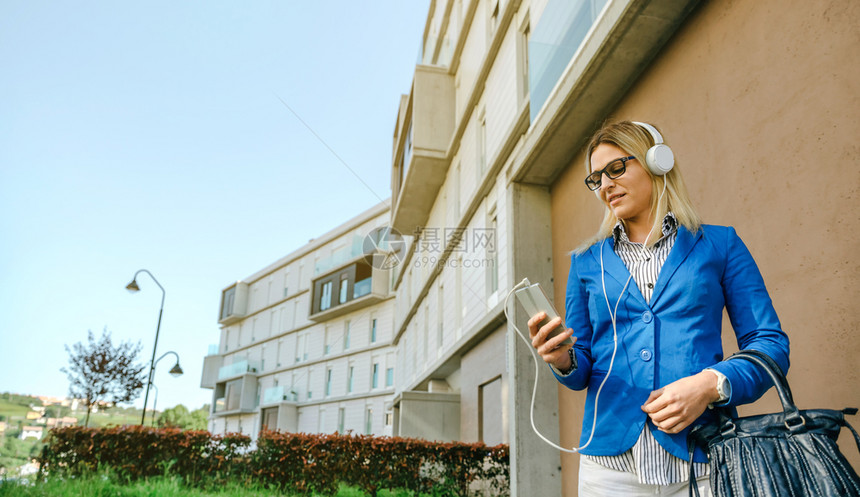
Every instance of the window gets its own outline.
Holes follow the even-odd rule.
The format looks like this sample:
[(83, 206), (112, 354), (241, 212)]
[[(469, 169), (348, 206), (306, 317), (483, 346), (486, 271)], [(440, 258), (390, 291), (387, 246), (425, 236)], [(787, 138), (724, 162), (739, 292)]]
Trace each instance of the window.
[(240, 407), (242, 388), (242, 379), (238, 379), (226, 383), (225, 388), (225, 411), (229, 411), (238, 410)]
[(326, 310), (331, 307), (332, 286), (333, 282), (329, 281), (322, 284), (322, 293), (319, 306), (319, 310), (322, 311)]
[(527, 12), (520, 26), (517, 42), (517, 83), (518, 89), (519, 105), (522, 106), (524, 102), (528, 101), (529, 95), (529, 47), (530, 31), (529, 16)]
[(327, 324), (324, 330), (324, 355), (329, 355), (331, 352), (331, 341), (330, 331)]
[(378, 387), (379, 365), (379, 363), (374, 363), (372, 366), (372, 378), (371, 385), (374, 389)]
[(366, 407), (365, 426), (365, 434), (369, 435), (372, 434), (372, 421), (373, 411), (371, 407)]
[(332, 370), (330, 367), (326, 372), (326, 373), (325, 396), (329, 396), (331, 395), (332, 385)]
[(340, 279), (339, 296), (339, 303), (342, 304), (346, 302), (348, 293), (347, 294), (348, 288), (348, 274), (342, 274)]
[(377, 319), (375, 318), (371, 318), (371, 328), (370, 339), (371, 343), (375, 343), (377, 339)]
[(319, 412), (318, 427), (318, 432), (321, 433), (325, 433), (325, 410), (324, 408), (320, 408)]
[(307, 336), (304, 334), (302, 334), (297, 337), (297, 341), (295, 357), (295, 362), (298, 363), (302, 361), (307, 359)]
[(477, 163), (478, 183), (480, 184), (487, 166), (487, 154), (486, 131), (486, 118), (485, 111), (482, 109), (478, 116), (477, 151), (478, 154), (477, 159)]
[(489, 236), (493, 237), (492, 242), (487, 245), (488, 258), (490, 263), (489, 267), (487, 268), (489, 273), (488, 282), (488, 286), (490, 294), (497, 292), (498, 288), (499, 268), (498, 248), (495, 242), (498, 231), (498, 221), (494, 206), (490, 214), (490, 215), (489, 225), (491, 230)]
[(444, 287), (441, 283), (438, 290), (437, 309), (437, 357), (441, 355), (444, 335)]
[(228, 317), (233, 314), (233, 303), (234, 305), (236, 287), (234, 286), (224, 291), (222, 298), (222, 307), (221, 318), (222, 320)]
[(372, 287), (372, 267), (364, 262), (356, 262), (341, 269), (334, 273), (325, 275), (314, 281), (312, 285), (314, 291), (312, 299), (312, 314), (325, 311), (333, 307), (338, 306), (371, 293)]
[(455, 167), (453, 171), (453, 193), (452, 210), (456, 219), (459, 219), (460, 211), (460, 198), (461, 194), (460, 187), (460, 178), (461, 168), (459, 162)]
[(348, 394), (353, 392), (354, 384), (354, 368), (353, 366), (349, 366), (348, 372), (347, 385), (347, 390)]
[(260, 405), (261, 395), (261, 385), (258, 381), (256, 388), (255, 398), (255, 402), (254, 406), (255, 408), (259, 406)]
[(338, 427), (337, 431), (340, 433), (344, 433), (345, 417), (345, 408), (342, 407), (338, 409)]
[(495, 445), (504, 442), (504, 435), (500, 418), (497, 414), (503, 410), (503, 406), (501, 388), (501, 377), (497, 377), (492, 380), (479, 386), (478, 389), (478, 439), (488, 445)]
[(385, 414), (385, 425), (390, 427), (393, 423), (393, 412), (388, 410)]
[(277, 425), (278, 409), (276, 406), (271, 408), (263, 409), (262, 414), (261, 431), (265, 431), (268, 430), (273, 431), (278, 429)]
[(488, 45), (492, 42), (493, 35), (495, 34), (499, 24), (499, 17), (500, 11), (499, 0), (495, 0), (490, 3), (490, 13), (488, 23)]
[(386, 371), (386, 387), (390, 387), (393, 386), (394, 382), (394, 369), (393, 367), (389, 367)]
[(350, 320), (346, 320), (344, 324), (343, 348), (343, 349), (347, 351), (350, 347), (351, 329), (351, 324)]
[(269, 331), (269, 336), (273, 336), (281, 331), (278, 326), (279, 320), (279, 314), (281, 310), (278, 308), (270, 312)]

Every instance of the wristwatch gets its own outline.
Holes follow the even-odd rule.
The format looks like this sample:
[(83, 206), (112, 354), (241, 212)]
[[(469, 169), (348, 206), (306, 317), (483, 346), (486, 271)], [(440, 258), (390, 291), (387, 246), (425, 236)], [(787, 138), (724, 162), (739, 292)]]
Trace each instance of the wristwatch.
[(722, 403), (726, 401), (731, 397), (732, 391), (731, 383), (725, 375), (719, 371), (715, 369), (711, 368), (706, 368), (705, 371), (710, 371), (716, 374), (718, 379), (717, 384), (717, 391), (720, 397), (714, 404), (718, 404)]

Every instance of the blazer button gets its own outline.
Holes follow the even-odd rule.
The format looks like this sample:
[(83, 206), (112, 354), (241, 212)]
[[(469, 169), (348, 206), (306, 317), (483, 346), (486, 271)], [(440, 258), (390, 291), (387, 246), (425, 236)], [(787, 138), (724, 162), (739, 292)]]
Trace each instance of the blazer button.
[(647, 311), (642, 314), (642, 321), (646, 323), (650, 323), (653, 319), (653, 314)]
[(646, 349), (642, 349), (640, 352), (640, 357), (643, 361), (647, 362), (651, 360), (652, 356), (652, 352), (650, 350)]

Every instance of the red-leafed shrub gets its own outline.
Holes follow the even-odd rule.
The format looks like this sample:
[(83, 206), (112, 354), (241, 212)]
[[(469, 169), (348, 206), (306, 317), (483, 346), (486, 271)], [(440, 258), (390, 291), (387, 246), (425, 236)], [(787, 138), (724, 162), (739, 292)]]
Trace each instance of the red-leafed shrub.
[(41, 459), (44, 470), (50, 473), (77, 475), (108, 466), (123, 479), (130, 480), (158, 475), (177, 475), (190, 485), (211, 486), (231, 482), (255, 483), (293, 493), (324, 495), (334, 495), (341, 483), (362, 489), (374, 497), (380, 489), (402, 489), (436, 496), (484, 494), (495, 495), (508, 494), (509, 449), (507, 445), (488, 447), (481, 443), (439, 443), (416, 439), (362, 435), (339, 435), (262, 432), (252, 449), (250, 437), (240, 434), (212, 435), (205, 431), (183, 431), (167, 428), (157, 429), (134, 426), (105, 429), (73, 427), (52, 430)]
[(95, 471), (101, 467), (110, 467), (116, 475), (126, 480), (134, 480), (151, 476), (170, 474), (180, 475), (190, 484), (205, 483), (209, 480), (223, 481), (247, 478), (248, 470), (246, 459), (251, 440), (247, 435), (233, 433), (222, 435), (213, 435), (206, 431), (183, 431), (173, 428), (153, 428), (137, 426), (106, 428), (67, 427), (52, 430), (42, 454), (41, 461), (43, 470), (52, 473), (78, 475)]

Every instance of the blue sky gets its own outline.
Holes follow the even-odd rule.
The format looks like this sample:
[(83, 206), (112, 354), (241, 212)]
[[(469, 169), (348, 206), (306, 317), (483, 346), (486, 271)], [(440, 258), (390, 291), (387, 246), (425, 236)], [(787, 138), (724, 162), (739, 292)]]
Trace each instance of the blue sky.
[[(167, 291), (157, 355), (172, 349), (180, 355), (185, 376), (170, 378), (171, 356), (157, 364), (158, 408), (182, 404), (195, 409), (211, 400), (211, 391), (199, 388), (203, 356), (219, 337), (217, 314), (221, 289), (251, 274), (390, 195), (391, 142), (400, 95), (409, 91), (429, 0), (198, 2), (57, 2), (0, 0), (0, 331), (0, 391), (61, 396), (68, 392), (68, 380), (59, 370), (69, 362), (64, 345), (86, 340), (88, 329), (99, 335), (105, 326), (116, 340), (142, 341), (142, 363), (151, 358), (161, 292), (145, 274), (139, 278), (140, 292), (132, 295), (123, 289), (138, 269), (147, 268)], [(286, 108), (281, 99), (361, 177), (366, 186)]]

